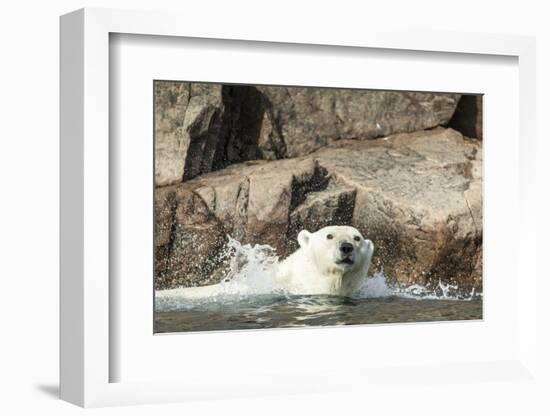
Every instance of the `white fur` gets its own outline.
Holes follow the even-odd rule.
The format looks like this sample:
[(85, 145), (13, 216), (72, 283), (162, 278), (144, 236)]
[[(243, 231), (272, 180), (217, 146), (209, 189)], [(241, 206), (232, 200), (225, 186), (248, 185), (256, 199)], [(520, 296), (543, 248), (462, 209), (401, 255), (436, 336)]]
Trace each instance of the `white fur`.
[[(286, 288), (291, 294), (323, 294), (349, 296), (358, 288), (362, 279), (366, 277), (374, 249), (373, 243), (369, 240), (365, 240), (356, 228), (345, 226), (328, 226), (314, 233), (310, 233), (304, 230), (299, 233), (298, 238), (300, 248), (281, 263), (276, 275), (278, 285)], [(342, 255), (340, 247), (344, 242), (353, 244), (353, 264), (341, 263)], [(330, 234), (332, 239), (326, 238)]]

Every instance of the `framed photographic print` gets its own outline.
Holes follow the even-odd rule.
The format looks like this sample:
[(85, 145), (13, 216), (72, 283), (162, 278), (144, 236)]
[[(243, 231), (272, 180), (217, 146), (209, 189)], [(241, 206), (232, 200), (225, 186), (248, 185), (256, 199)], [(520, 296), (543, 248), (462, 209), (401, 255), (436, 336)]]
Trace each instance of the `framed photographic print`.
[(85, 9), (61, 17), (61, 397), (73, 403), (90, 406), (370, 389), (389, 384), (406, 391), (411, 385), (535, 380), (535, 323), (533, 241), (533, 175), (534, 41), (530, 38), (473, 34), (392, 33), (374, 28), (329, 36), (315, 26), (307, 33), (245, 23), (239, 36), (222, 24), (212, 28), (171, 14)]
[(155, 153), (155, 333), (194, 331), (482, 319), (482, 96), (423, 92), (225, 84), (154, 80)]

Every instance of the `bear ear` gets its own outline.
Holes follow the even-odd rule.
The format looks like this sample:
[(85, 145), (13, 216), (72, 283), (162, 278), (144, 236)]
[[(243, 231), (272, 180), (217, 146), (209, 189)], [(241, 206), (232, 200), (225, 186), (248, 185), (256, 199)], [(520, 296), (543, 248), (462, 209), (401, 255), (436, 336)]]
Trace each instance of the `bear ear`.
[(298, 242), (301, 248), (302, 247), (306, 247), (309, 243), (311, 235), (311, 233), (310, 232), (306, 230), (302, 230), (298, 235)]
[(371, 240), (366, 239), (364, 240), (367, 247), (367, 251), (368, 251), (370, 255), (372, 255), (374, 251), (374, 245)]

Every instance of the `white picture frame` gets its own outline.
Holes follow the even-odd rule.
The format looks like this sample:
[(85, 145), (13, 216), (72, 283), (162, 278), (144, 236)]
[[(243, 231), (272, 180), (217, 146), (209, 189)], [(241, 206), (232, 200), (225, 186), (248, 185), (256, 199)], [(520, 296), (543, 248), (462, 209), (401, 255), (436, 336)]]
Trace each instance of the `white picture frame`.
[[(535, 42), (533, 38), (504, 35), (388, 31), (378, 28), (350, 28), (346, 31), (328, 35), (323, 29), (310, 25), (309, 30), (281, 30), (278, 25), (243, 23), (236, 34), (233, 25), (221, 19), (213, 27), (177, 14), (95, 9), (83, 9), (61, 17), (61, 307), (60, 311), (61, 327), (60, 352), (61, 398), (82, 407), (178, 401), (213, 398), (249, 397), (257, 395), (327, 392), (393, 383), (396, 378), (402, 383), (466, 382), (481, 383), (487, 380), (537, 381), (537, 371), (535, 233), (536, 228), (535, 165)], [(110, 173), (114, 168), (109, 154), (110, 116), (109, 36), (123, 34), (256, 42), (277, 42), (283, 50), (286, 44), (312, 45), (329, 45), (334, 48), (366, 48), (430, 52), (450, 54), (497, 55), (512, 57), (518, 60), (519, 76), (519, 115), (518, 191), (512, 194), (517, 205), (517, 257), (509, 264), (516, 276), (522, 264), (522, 282), (517, 289), (514, 334), (517, 345), (505, 356), (492, 361), (484, 359), (468, 362), (442, 361), (438, 364), (419, 361), (412, 372), (410, 367), (402, 368), (331, 368), (321, 378), (318, 373), (265, 372), (263, 379), (245, 380), (223, 373), (214, 381), (196, 376), (173, 381), (112, 382), (111, 368), (119, 358), (111, 346), (112, 337), (111, 312), (117, 308), (110, 294), (113, 290), (109, 278), (113, 266), (110, 251)], [(328, 339), (334, 336), (334, 329), (325, 329), (322, 336)]]

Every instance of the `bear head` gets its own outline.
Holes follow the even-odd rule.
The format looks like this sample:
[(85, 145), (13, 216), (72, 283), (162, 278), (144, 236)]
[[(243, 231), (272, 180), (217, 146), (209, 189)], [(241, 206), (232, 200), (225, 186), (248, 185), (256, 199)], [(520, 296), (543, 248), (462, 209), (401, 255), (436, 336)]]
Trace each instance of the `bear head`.
[(322, 272), (329, 273), (336, 273), (340, 272), (345, 274), (349, 272), (364, 271), (368, 269), (374, 249), (373, 243), (369, 240), (364, 239), (360, 232), (352, 226), (327, 226), (313, 233), (303, 229), (298, 235), (298, 242), (301, 249), (307, 251), (314, 263)]

